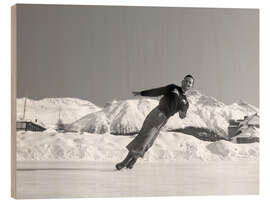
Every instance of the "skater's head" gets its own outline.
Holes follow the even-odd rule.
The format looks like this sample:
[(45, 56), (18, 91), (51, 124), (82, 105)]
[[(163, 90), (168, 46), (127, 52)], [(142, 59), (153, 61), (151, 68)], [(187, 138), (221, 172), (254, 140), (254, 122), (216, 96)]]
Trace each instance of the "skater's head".
[(194, 85), (194, 79), (192, 75), (186, 75), (182, 81), (182, 88), (184, 92), (185, 92), (191, 89)]

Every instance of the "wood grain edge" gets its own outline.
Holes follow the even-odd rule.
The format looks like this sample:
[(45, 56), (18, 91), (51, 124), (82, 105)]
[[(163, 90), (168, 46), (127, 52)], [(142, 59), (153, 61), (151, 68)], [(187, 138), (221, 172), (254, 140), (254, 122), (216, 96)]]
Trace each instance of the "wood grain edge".
[(16, 198), (16, 77), (17, 53), (16, 55), (17, 49), (16, 50), (17, 43), (17, 36), (16, 21), (17, 15), (16, 13), (17, 9), (15, 4), (11, 8), (11, 197)]

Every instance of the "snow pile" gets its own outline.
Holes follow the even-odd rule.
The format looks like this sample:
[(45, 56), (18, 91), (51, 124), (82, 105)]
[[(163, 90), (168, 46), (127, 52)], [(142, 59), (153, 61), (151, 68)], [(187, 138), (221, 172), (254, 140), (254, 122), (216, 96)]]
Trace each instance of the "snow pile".
[[(42, 123), (46, 128), (55, 128), (60, 114), (60, 117), (64, 124), (73, 122), (90, 113), (100, 110), (101, 108), (88, 101), (80, 99), (72, 98), (48, 98), (39, 100), (35, 100), (24, 98), (18, 98), (17, 101), (17, 120), (22, 120), (23, 118), (24, 106), (26, 106), (25, 111), (25, 116), (24, 120), (35, 121), (36, 118), (38, 123)], [(26, 105), (24, 104), (26, 100)]]
[[(77, 160), (100, 161), (118, 161), (124, 158), (128, 152), (125, 147), (133, 138), (133, 136), (117, 136), (107, 133), (103, 135), (86, 133), (57, 133), (54, 129), (49, 129), (43, 132), (27, 132), (21, 131), (17, 132), (17, 160)], [(170, 132), (161, 132), (153, 146), (145, 155), (143, 161), (178, 161), (195, 160), (208, 161), (231, 160), (258, 160), (259, 156), (259, 143), (245, 144), (237, 144), (226, 141), (208, 142), (202, 141), (194, 137), (180, 133)]]
[(218, 155), (221, 159), (230, 160), (239, 160), (246, 159), (248, 158), (252, 160), (254, 159), (258, 159), (259, 155), (259, 145), (258, 143), (248, 144), (234, 144), (230, 142), (222, 140), (221, 141), (215, 142), (208, 145), (207, 148), (213, 153)]

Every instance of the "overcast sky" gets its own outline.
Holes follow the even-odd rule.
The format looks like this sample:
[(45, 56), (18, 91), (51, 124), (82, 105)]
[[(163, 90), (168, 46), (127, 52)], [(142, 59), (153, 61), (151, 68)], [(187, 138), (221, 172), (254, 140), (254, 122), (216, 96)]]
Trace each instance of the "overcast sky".
[(135, 7), (103, 7), (91, 6), (19, 5), (17, 12), (17, 57), (17, 97), (27, 97), (35, 99), (50, 97), (73, 97), (85, 99), (102, 106), (108, 101), (115, 99), (127, 99), (132, 98), (131, 92), (135, 90), (142, 90), (174, 83), (180, 85), (184, 75), (191, 74), (196, 78), (195, 88), (205, 95), (212, 96), (225, 103), (229, 104), (241, 99), (259, 107), (259, 10), (253, 9), (222, 9)]

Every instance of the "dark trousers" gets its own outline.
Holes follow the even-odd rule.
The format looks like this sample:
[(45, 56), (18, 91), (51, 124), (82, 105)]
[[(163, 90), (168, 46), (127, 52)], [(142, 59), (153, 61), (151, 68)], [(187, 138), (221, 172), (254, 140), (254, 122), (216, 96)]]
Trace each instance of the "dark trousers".
[(162, 111), (157, 107), (156, 107), (148, 114), (139, 133), (126, 147), (132, 155), (138, 158), (139, 157), (143, 157), (146, 151), (152, 146), (160, 131), (162, 127), (166, 124), (168, 119)]

